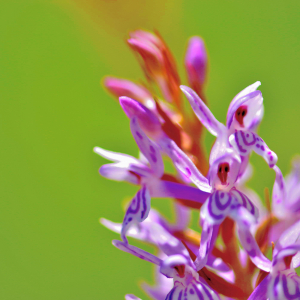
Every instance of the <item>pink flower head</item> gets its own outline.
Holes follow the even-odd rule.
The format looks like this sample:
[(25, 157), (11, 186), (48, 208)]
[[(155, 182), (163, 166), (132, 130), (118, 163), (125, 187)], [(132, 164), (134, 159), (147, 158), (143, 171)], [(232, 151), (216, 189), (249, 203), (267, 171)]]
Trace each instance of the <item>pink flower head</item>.
[(166, 100), (170, 102), (175, 102), (178, 107), (180, 104), (180, 95), (179, 86), (180, 82), (173, 56), (162, 39), (157, 33), (153, 34), (142, 30), (140, 30), (130, 33), (130, 38), (127, 42), (132, 49), (140, 58), (141, 64), (146, 76), (149, 80), (155, 82), (161, 89)]
[(153, 97), (146, 87), (143, 86), (135, 83), (129, 80), (117, 78), (115, 77), (107, 76), (104, 80), (104, 84), (107, 89), (114, 95), (118, 98), (122, 96), (124, 96), (135, 99), (140, 102), (142, 103), (148, 108), (152, 110), (155, 109), (155, 102), (153, 99)]

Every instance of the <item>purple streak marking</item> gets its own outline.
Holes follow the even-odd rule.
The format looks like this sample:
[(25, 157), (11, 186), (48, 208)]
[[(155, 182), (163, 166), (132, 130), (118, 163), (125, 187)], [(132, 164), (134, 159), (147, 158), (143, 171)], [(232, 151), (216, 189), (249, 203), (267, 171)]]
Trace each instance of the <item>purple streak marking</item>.
[(141, 139), (143, 139), (143, 136), (137, 131), (136, 130), (136, 135)]
[(289, 299), (295, 299), (300, 297), (300, 294), (299, 287), (300, 286), (296, 285), (296, 290), (294, 294), (290, 294), (287, 286), (287, 280), (286, 275), (283, 274), (282, 277), (282, 281), (284, 293), (288, 300)]
[(193, 285), (193, 286), (195, 290), (199, 300), (204, 300), (204, 298), (202, 294), (199, 290), (197, 286), (194, 284)]
[(235, 133), (235, 140), (240, 152), (244, 153), (248, 151), (244, 149), (243, 148), (241, 144), (240, 146), (238, 135), (239, 132), (237, 130)]

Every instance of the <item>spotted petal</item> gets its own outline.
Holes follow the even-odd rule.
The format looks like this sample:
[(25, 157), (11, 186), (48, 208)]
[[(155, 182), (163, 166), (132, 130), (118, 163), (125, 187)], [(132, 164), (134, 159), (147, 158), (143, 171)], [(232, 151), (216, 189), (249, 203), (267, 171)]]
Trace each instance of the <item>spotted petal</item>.
[(144, 185), (141, 190), (140, 189), (132, 200), (125, 214), (122, 226), (121, 235), (122, 240), (127, 243), (126, 233), (131, 226), (137, 223), (144, 221), (147, 217), (149, 213), (151, 205), (151, 200), (149, 192), (145, 185)]
[(231, 212), (231, 218), (235, 220), (238, 226), (238, 231), (239, 239), (243, 248), (248, 254), (252, 262), (259, 268), (267, 272), (269, 272), (271, 268), (271, 261), (266, 258), (262, 253), (255, 239), (251, 233), (250, 228), (253, 223), (253, 216), (245, 208), (241, 206), (236, 210)]
[(271, 168), (276, 164), (278, 159), (276, 154), (272, 151), (270, 150), (266, 144), (258, 135), (254, 133), (249, 131), (245, 131), (237, 130), (234, 134), (230, 135), (229, 140), (231, 145), (239, 152), (241, 156), (244, 156), (249, 155), (252, 150), (256, 152), (258, 155), (262, 156)]
[(131, 254), (139, 258), (157, 265), (160, 266), (162, 262), (163, 261), (154, 255), (134, 246), (130, 245), (118, 240), (113, 240), (112, 243), (118, 249)]
[(158, 179), (159, 178), (163, 175), (164, 171), (164, 167), (162, 158), (158, 146), (148, 138), (146, 134), (144, 133), (139, 125), (138, 121), (136, 117), (133, 117), (130, 122), (130, 126), (132, 134), (140, 150), (147, 159), (149, 162), (152, 170)]
[(273, 187), (272, 196), (272, 207), (275, 214), (279, 217), (284, 217), (286, 212), (286, 188), (284, 179), (281, 171), (278, 166), (274, 166), (273, 168), (276, 174), (276, 175)]
[(207, 129), (209, 132), (215, 136), (219, 135), (224, 125), (219, 122), (214, 116), (205, 104), (196, 93), (195, 91), (194, 91), (190, 88), (186, 86), (181, 85), (180, 87), (190, 103), (192, 108), (194, 111), (196, 115), (201, 122)]
[(176, 144), (175, 142), (169, 139), (165, 139), (165, 140), (162, 146), (167, 154), (172, 160), (176, 168), (185, 176), (189, 179), (202, 191), (206, 192), (210, 192), (211, 188), (206, 177), (203, 176), (190, 159)]
[(217, 225), (213, 225), (208, 222), (204, 219), (203, 221), (202, 219), (202, 229), (200, 245), (199, 252), (197, 257), (195, 261), (195, 265), (197, 270), (201, 270), (207, 263), (208, 259), (208, 256), (210, 253), (214, 244), (218, 231), (219, 226)]

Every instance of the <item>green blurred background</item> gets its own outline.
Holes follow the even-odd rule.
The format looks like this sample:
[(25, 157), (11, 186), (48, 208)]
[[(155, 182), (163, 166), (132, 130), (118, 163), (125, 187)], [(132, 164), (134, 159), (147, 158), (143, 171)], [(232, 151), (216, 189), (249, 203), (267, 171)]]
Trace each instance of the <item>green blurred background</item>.
[[(285, 174), (289, 171), (291, 157), (300, 150), (299, 130), (300, 28), (300, 1), (200, 1), (116, 0), (106, 1), (86, 0), (66, 1), (12, 0), (0, 2), (0, 104), (1, 168), (0, 233), (1, 237), (0, 256), (0, 300), (31, 299), (123, 299), (125, 293), (133, 293), (147, 300), (136, 283), (142, 278), (152, 282), (152, 268), (149, 264), (117, 250), (111, 244), (111, 240), (119, 237), (102, 227), (98, 221), (101, 216), (120, 222), (123, 216), (121, 202), (135, 193), (136, 187), (103, 179), (98, 175), (98, 167), (106, 161), (93, 153), (92, 148), (97, 145), (109, 149), (136, 155), (137, 148), (130, 134), (128, 121), (116, 101), (105, 92), (100, 84), (100, 79), (107, 74), (140, 80), (142, 73), (132, 54), (124, 42), (129, 31), (137, 28), (158, 29), (173, 51), (184, 79), (183, 60), (187, 39), (192, 35), (200, 35), (205, 39), (210, 57), (208, 96), (210, 108), (219, 120), (224, 121), (229, 102), (238, 91), (257, 80), (261, 81), (265, 104), (265, 117), (260, 129), (260, 134), (279, 157), (279, 165)], [(255, 173), (250, 185), (262, 196), (264, 187), (272, 187), (274, 175), (260, 157), (253, 156), (251, 160), (255, 165)], [(168, 211), (170, 202), (153, 199), (153, 206)], [(213, 139), (206, 137), (207, 148)]]

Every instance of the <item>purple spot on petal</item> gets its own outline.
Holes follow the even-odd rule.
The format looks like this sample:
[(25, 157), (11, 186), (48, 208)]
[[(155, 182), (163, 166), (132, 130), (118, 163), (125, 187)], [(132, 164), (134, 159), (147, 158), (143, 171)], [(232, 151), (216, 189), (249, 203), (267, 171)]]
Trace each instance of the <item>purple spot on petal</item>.
[(194, 290), (192, 289), (190, 289), (190, 294), (194, 294)]
[(257, 141), (259, 141), (259, 138), (256, 138)]
[(256, 256), (256, 252), (255, 249), (251, 249), (253, 250), (248, 251), (248, 255), (251, 257), (252, 257)]
[(131, 216), (128, 220), (128, 222), (131, 222), (132, 221), (132, 217)]
[(246, 137), (249, 137), (249, 134), (247, 132)]
[(261, 146), (261, 150), (264, 151), (265, 150), (264, 146)]
[(155, 153), (155, 150), (153, 146), (152, 145), (149, 147), (151, 152)]
[(272, 154), (270, 150), (268, 153), (268, 155), (271, 155)]
[(189, 177), (192, 175), (192, 174), (190, 169), (188, 168), (186, 168), (188, 178)]
[(220, 198), (223, 198), (224, 197), (224, 193), (221, 193), (220, 196)]
[(270, 156), (270, 160), (272, 161), (273, 160), (273, 156)]
[(136, 135), (141, 139), (143, 139), (143, 136), (137, 131), (136, 130)]
[(157, 162), (157, 159), (155, 155), (151, 153), (150, 156), (153, 161), (153, 162)]
[(255, 145), (257, 146), (255, 147), (260, 148), (260, 145), (258, 144)]

